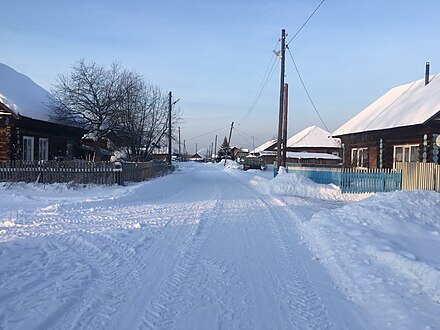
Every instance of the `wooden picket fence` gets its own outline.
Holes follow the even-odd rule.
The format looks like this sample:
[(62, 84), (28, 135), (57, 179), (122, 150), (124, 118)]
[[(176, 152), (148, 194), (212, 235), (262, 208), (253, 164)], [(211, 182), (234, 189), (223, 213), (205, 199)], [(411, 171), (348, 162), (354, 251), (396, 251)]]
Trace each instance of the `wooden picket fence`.
[(399, 163), (394, 164), (396, 169), (402, 171), (402, 190), (434, 190), (440, 193), (440, 165), (432, 163)]
[(336, 167), (310, 166), (298, 166), (294, 164), (287, 164), (288, 172), (300, 174), (307, 177), (313, 181), (320, 184), (334, 184), (340, 187), (343, 193), (364, 193), (387, 192), (401, 189), (402, 175), (400, 170), (382, 169), (369, 169), (347, 168)]
[(172, 170), (165, 162), (160, 162), (156, 161), (136, 163), (123, 163), (119, 166), (114, 163), (106, 162), (68, 161), (4, 161), (0, 163), (0, 182), (25, 182), (48, 183), (64, 183), (69, 182), (81, 184), (122, 184), (126, 182), (142, 181), (159, 176), (161, 176)]
[(388, 192), (401, 189), (402, 177), (401, 171), (390, 169), (362, 169), (344, 168), (341, 173), (341, 182), (340, 186), (343, 193), (365, 193)]

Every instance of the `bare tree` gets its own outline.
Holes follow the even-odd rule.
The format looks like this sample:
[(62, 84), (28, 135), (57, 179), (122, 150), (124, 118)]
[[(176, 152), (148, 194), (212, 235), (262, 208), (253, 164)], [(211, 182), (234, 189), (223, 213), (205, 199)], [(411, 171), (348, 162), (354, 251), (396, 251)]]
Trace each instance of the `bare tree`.
[[(131, 159), (136, 160), (147, 158), (166, 136), (168, 115), (168, 102), (167, 95), (162, 92), (159, 87), (146, 83), (142, 76), (135, 71), (123, 70), (119, 65), (114, 64), (108, 69), (93, 62), (87, 64), (83, 59), (73, 65), (71, 75), (60, 75), (52, 91), (54, 98), (52, 102), (53, 118), (59, 122), (88, 129), (89, 135), (95, 143), (95, 159), (100, 160), (100, 153), (99, 142), (110, 133), (113, 141), (117, 146), (126, 150)], [(179, 121), (181, 116), (179, 110), (172, 110), (172, 120), (175, 124)]]
[(112, 129), (111, 124), (116, 113), (116, 106), (124, 96), (124, 91), (121, 87), (121, 69), (119, 65), (113, 63), (108, 69), (93, 62), (87, 63), (83, 60), (80, 60), (73, 65), (70, 75), (59, 75), (56, 83), (51, 91), (54, 98), (52, 102), (53, 113), (52, 118), (59, 122), (85, 128), (89, 132), (88, 136), (94, 141), (95, 159), (100, 161), (101, 153), (99, 143)]

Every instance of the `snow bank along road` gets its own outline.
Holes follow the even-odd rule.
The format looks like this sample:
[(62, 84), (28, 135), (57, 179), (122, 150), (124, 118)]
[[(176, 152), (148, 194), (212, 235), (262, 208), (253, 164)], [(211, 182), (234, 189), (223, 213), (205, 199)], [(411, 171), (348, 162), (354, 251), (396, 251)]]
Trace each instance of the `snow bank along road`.
[(169, 176), (127, 187), (79, 188), (77, 192), (61, 187), (59, 195), (53, 194), (48, 197), (43, 188), (26, 198), (15, 195), (8, 201), (0, 202), (0, 208), (12, 203), (17, 211), (8, 211), (0, 217), (0, 329), (281, 329), (374, 328), (387, 326), (371, 319), (369, 314), (343, 296), (320, 263), (313, 259), (297, 231), (297, 223), (319, 211), (340, 207), (342, 202), (297, 197), (288, 209), (282, 199), (258, 192), (249, 183), (250, 173), (227, 171), (213, 164), (183, 164), (180, 170)]

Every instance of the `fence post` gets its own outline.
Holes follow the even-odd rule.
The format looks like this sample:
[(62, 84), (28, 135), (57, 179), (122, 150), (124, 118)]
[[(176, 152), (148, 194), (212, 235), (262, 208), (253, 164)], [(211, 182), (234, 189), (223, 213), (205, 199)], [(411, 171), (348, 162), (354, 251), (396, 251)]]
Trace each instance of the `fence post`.
[(115, 181), (118, 185), (123, 185), (122, 176), (122, 164), (119, 162), (115, 162), (114, 165), (114, 170), (113, 168), (114, 173)]

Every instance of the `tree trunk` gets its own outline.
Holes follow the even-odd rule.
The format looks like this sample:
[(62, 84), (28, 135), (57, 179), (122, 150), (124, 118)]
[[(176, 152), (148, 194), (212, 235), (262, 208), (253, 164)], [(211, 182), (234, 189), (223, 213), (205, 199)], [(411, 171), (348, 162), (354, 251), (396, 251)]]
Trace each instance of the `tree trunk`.
[(99, 139), (98, 141), (94, 141), (94, 160), (97, 162), (101, 161), (101, 149), (99, 145)]

